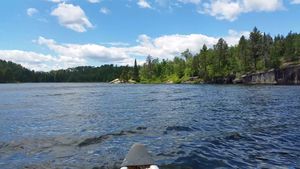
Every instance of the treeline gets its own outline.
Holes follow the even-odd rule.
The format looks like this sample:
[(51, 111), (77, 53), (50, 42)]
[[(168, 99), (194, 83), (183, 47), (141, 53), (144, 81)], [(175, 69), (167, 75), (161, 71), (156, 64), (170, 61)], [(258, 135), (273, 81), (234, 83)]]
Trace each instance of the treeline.
[(29, 70), (17, 64), (0, 60), (0, 82), (78, 82), (108, 82), (118, 78), (124, 82), (131, 80), (144, 83), (159, 83), (166, 82), (179, 83), (187, 81), (192, 77), (198, 81), (217, 83), (221, 83), (228, 79), (233, 79), (247, 73), (268, 70), (274, 68), (278, 68), (288, 62), (299, 63), (300, 49), (300, 34), (291, 32), (286, 36), (278, 35), (274, 37), (260, 31), (255, 27), (248, 38), (242, 36), (236, 46), (229, 46), (225, 40), (221, 38), (211, 49), (204, 44), (198, 54), (192, 54), (188, 49), (179, 56), (175, 56), (173, 60), (161, 60), (148, 56), (145, 63), (141, 66), (137, 66), (136, 60), (133, 67), (126, 66), (104, 65), (98, 67), (84, 66), (47, 72), (37, 72)]
[(127, 77), (133, 72), (133, 67), (123, 66), (105, 65), (98, 67), (84, 66), (62, 70), (59, 70), (47, 72), (37, 72), (29, 70), (25, 68), (18, 64), (12, 63), (14, 62), (0, 60), (0, 83), (19, 82), (108, 82), (120, 77), (122, 77), (125, 81), (131, 77)]
[(179, 56), (176, 57), (172, 60), (161, 60), (153, 58), (150, 56), (147, 57), (145, 64), (141, 67), (140, 74), (141, 81), (147, 83), (158, 82), (172, 82), (179, 83), (187, 80), (191, 77), (197, 77), (197, 80), (215, 83), (224, 81), (224, 79), (239, 77), (243, 74), (253, 72), (268, 70), (274, 68), (278, 68), (283, 64), (289, 62), (299, 62), (300, 50), (300, 34), (291, 32), (286, 36), (278, 35), (274, 37), (260, 31), (255, 27), (251, 33), (249, 38), (242, 36), (236, 46), (228, 46), (227, 42), (221, 38), (212, 48), (208, 48), (205, 44), (198, 53), (193, 55), (188, 49)]
[(27, 69), (18, 64), (16, 64), (12, 62), (7, 62), (3, 60), (0, 60), (0, 83), (9, 82), (32, 82), (34, 78), (35, 74), (35, 72)]

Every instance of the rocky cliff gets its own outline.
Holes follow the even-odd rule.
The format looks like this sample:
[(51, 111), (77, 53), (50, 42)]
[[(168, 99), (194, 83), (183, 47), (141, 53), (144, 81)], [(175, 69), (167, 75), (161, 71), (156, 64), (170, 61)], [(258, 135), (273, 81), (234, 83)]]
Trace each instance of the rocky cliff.
[(274, 84), (291, 85), (295, 84), (299, 85), (300, 83), (300, 65), (289, 65), (282, 68), (277, 69), (273, 69), (265, 72), (261, 72), (244, 75), (240, 78), (241, 83), (246, 84)]

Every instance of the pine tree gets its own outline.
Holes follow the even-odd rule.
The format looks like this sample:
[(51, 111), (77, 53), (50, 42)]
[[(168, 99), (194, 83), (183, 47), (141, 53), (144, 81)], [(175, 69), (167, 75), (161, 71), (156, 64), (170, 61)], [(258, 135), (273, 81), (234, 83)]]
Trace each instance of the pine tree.
[(205, 79), (206, 79), (208, 75), (207, 67), (208, 65), (208, 49), (206, 45), (204, 44), (200, 52), (200, 60), (201, 72), (204, 72), (202, 73), (204, 78)]
[(271, 68), (271, 48), (273, 44), (273, 39), (269, 34), (265, 34), (264, 32), (262, 40), (262, 50), (264, 69), (268, 69)]
[(228, 63), (228, 46), (226, 42), (223, 38), (220, 38), (217, 44), (213, 46), (216, 54), (217, 63), (217, 67), (216, 71), (218, 75), (224, 76), (227, 72), (224, 71), (227, 69)]
[(250, 34), (250, 50), (251, 56), (253, 60), (254, 67), (254, 71), (258, 70), (257, 69), (257, 63), (261, 54), (261, 42), (262, 36), (260, 31), (255, 27), (251, 33)]
[(191, 50), (187, 49), (185, 51), (181, 53), (181, 55), (186, 61), (190, 58), (193, 57), (193, 56), (190, 51)]
[(141, 81), (140, 80), (139, 75), (139, 67), (138, 69), (136, 58), (134, 62), (133, 74), (133, 78), (132, 79), (137, 82)]
[(295, 44), (294, 46), (296, 37), (294, 33), (290, 32), (289, 33), (286, 37), (284, 43), (285, 47), (285, 51), (284, 56), (285, 61), (289, 62), (290, 61), (294, 61), (296, 56), (295, 53), (296, 53)]
[(250, 71), (250, 62), (248, 46), (248, 42), (246, 38), (244, 37), (246, 36), (242, 36), (239, 41), (238, 48), (238, 58), (240, 61), (241, 65), (241, 69), (244, 73)]

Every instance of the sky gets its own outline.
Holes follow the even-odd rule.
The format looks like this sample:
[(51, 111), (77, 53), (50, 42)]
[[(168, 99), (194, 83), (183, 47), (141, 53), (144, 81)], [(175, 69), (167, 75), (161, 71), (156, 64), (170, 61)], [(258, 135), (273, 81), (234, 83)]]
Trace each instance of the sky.
[(248, 37), (255, 26), (260, 30), (274, 36), (278, 34), (286, 35), (289, 31), (300, 32), (300, 0), (10, 0), (0, 2), (0, 59), (14, 62), (32, 70), (43, 71), (62, 69), (79, 66), (99, 66), (104, 64), (133, 65), (135, 58), (141, 65), (148, 55), (161, 59), (171, 59), (179, 54), (188, 48), (194, 54), (198, 52), (205, 43), (210, 48), (221, 38), (225, 39), (229, 45), (236, 45), (242, 35)]

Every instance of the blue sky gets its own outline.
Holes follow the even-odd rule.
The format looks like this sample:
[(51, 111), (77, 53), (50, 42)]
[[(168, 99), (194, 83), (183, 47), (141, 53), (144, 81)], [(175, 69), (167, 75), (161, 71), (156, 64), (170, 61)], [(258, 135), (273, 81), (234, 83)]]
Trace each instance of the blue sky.
[(255, 25), (261, 30), (272, 35), (281, 34), (286, 34), (290, 31), (300, 32), (300, 0), (177, 0), (21, 0), (0, 1), (0, 59), (9, 60), (21, 64), (30, 69), (46, 71), (56, 69), (85, 65), (97, 66), (104, 64), (132, 65), (134, 59), (137, 58), (138, 62), (142, 63), (147, 55), (164, 59), (171, 59), (188, 48), (194, 53), (198, 52), (204, 43), (211, 47), (221, 36), (231, 45), (237, 44), (240, 35), (248, 35)]

